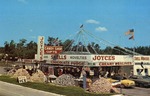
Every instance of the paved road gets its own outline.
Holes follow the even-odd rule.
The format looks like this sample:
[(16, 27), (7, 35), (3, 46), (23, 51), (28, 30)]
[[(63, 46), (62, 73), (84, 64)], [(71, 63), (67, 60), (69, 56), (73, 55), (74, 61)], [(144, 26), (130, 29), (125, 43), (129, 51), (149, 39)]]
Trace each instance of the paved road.
[(126, 88), (128, 89), (124, 88), (122, 89), (122, 93), (126, 94), (126, 96), (150, 96), (150, 88), (146, 88), (136, 87), (134, 88)]
[(25, 87), (24, 87), (17, 85), (12, 84), (0, 81), (0, 96), (62, 96), (62, 95), (51, 93), (38, 90)]

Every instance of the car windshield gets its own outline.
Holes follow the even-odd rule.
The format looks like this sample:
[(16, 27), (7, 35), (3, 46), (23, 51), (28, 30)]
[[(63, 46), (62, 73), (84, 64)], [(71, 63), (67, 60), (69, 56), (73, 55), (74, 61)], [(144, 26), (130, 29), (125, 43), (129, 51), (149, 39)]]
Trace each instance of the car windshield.
[(116, 76), (111, 78), (117, 80), (122, 80), (127, 79), (122, 77), (122, 76)]
[(150, 76), (143, 76), (143, 79), (147, 79), (150, 80)]

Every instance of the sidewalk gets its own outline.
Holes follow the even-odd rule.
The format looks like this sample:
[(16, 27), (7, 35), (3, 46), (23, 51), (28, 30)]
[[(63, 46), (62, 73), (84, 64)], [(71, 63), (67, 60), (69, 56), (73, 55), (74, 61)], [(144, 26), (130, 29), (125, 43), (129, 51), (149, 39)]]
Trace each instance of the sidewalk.
[(61, 95), (53, 93), (43, 91), (30, 88), (17, 85), (4, 82), (0, 81), (0, 96), (64, 96), (62, 95)]

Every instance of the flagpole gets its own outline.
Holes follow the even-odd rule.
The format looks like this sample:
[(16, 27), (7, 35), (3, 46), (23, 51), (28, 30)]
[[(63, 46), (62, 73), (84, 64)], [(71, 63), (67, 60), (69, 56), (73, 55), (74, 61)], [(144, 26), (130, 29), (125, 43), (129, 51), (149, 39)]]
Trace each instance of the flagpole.
[(136, 57), (134, 57), (135, 53), (135, 40), (134, 36), (135, 38), (134, 34), (135, 33), (132, 34), (133, 38), (133, 58), (132, 56), (133, 62), (132, 60), (133, 66), (133, 73), (134, 75), (134, 70), (135, 62), (134, 58)]
[[(132, 61), (133, 67), (133, 71), (134, 73), (134, 68), (135, 62), (134, 61), (135, 49), (135, 44), (134, 33), (134, 29), (132, 29), (128, 30), (126, 33), (125, 31), (125, 35), (129, 35), (129, 37), (130, 35), (129, 40), (133, 40), (133, 51), (132, 49), (133, 54), (131, 54), (132, 56)], [(130, 69), (130, 71), (131, 71), (131, 70)]]

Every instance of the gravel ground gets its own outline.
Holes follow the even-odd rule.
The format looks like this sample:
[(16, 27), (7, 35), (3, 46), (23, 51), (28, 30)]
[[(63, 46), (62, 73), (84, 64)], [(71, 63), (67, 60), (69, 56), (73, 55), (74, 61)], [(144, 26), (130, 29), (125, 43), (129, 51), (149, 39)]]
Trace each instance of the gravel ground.
[(0, 74), (6, 74), (6, 71), (3, 69), (6, 67), (1, 67), (0, 65)]

